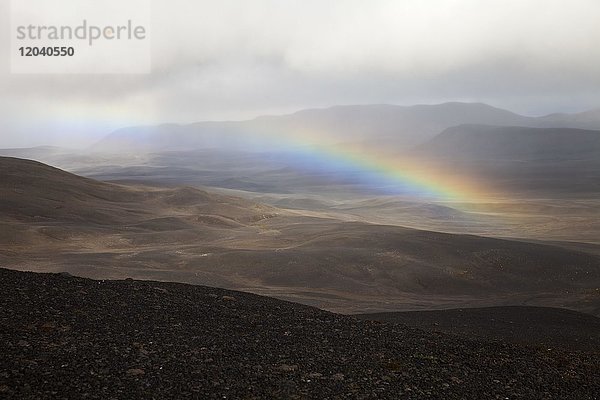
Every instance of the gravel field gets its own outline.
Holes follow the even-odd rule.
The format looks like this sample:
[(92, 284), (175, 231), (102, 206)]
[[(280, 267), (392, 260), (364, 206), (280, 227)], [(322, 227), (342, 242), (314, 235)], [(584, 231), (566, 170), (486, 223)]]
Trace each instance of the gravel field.
[(0, 269), (0, 398), (56, 399), (153, 399), (176, 398), (219, 399), (573, 399), (600, 399), (600, 356), (598, 352), (549, 349), (424, 331), (399, 324), (362, 320), (296, 304), (250, 294), (200, 286), (146, 281), (97, 281), (56, 274), (36, 274)]

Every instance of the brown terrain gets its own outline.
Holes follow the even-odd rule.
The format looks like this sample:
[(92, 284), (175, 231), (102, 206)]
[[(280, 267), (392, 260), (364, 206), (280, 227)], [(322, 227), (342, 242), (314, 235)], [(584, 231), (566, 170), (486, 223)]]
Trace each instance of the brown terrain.
[(0, 159), (0, 265), (13, 269), (42, 272), (68, 272), (74, 275), (100, 279), (119, 279), (128, 278), (183, 282), (242, 290), (295, 301), (343, 313), (515, 305), (528, 305), (564, 307), (600, 316), (600, 257), (597, 247), (591, 244), (530, 242), (434, 232), (395, 226), (337, 219), (329, 215), (299, 210), (285, 210), (244, 199), (188, 187), (155, 187), (147, 185), (106, 183), (77, 176), (37, 162), (5, 157)]

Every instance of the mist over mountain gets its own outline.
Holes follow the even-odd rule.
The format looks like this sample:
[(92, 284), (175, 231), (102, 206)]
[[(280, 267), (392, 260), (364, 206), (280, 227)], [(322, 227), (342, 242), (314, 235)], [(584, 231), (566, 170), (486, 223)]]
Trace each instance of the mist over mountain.
[(337, 106), (331, 108), (302, 110), (292, 114), (279, 116), (265, 116), (247, 121), (201, 122), (186, 125), (170, 124), (123, 128), (112, 133), (91, 148), (96, 151), (120, 152), (133, 150), (138, 151), (186, 150), (202, 148), (219, 148), (253, 150), (262, 150), (279, 146), (301, 146), (314, 144), (329, 145), (344, 143), (368, 144), (391, 148), (395, 151), (408, 150), (431, 139), (449, 127), (466, 124), (475, 124), (507, 126), (541, 127), (600, 128), (600, 112), (592, 111), (576, 114), (555, 114), (544, 117), (528, 117), (480, 103), (464, 103), (455, 102), (433, 105), (398, 106), (394, 105), (371, 105)]
[(256, 139), (261, 149), (274, 139), (285, 137), (293, 138), (292, 145), (300, 146), (318, 141), (318, 144), (376, 142), (393, 144), (397, 149), (405, 149), (429, 139), (450, 126), (467, 123), (526, 125), (529, 119), (513, 113), (482, 104), (446, 103), (438, 105), (422, 105), (409, 107), (388, 105), (337, 106), (325, 109), (304, 110), (288, 115), (259, 117), (253, 120), (236, 122), (201, 122), (188, 125), (179, 125), (171, 124), (158, 126), (125, 128), (112, 133), (93, 147), (94, 150), (117, 151), (133, 148), (144, 150), (174, 150), (200, 148), (223, 147), (248, 150), (256, 146)]
[(555, 113), (539, 118), (539, 119), (545, 127), (573, 127), (583, 129), (599, 129), (600, 125), (600, 108), (596, 108), (591, 110), (571, 114), (563, 113)]

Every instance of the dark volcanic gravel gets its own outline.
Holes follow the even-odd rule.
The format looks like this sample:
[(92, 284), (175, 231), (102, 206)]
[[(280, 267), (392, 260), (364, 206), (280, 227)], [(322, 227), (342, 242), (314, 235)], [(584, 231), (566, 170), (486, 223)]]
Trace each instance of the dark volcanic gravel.
[(468, 308), (444, 310), (397, 312), (354, 315), (358, 318), (398, 323), (430, 331), (450, 333), (471, 338), (475, 336), (485, 338), (489, 340), (502, 340), (517, 343), (548, 348), (558, 347), (563, 349), (600, 352), (600, 318), (570, 310), (545, 307), (515, 306), (503, 307)]
[(191, 285), (135, 281), (96, 281), (52, 274), (23, 273), (0, 269), (0, 398), (96, 398), (103, 399), (161, 398), (235, 399), (294, 398), (339, 399), (346, 398), (405, 399), (600, 399), (600, 356), (596, 353), (549, 350), (499, 342), (478, 341), (410, 328), (400, 325), (360, 320), (304, 306), (249, 294)]

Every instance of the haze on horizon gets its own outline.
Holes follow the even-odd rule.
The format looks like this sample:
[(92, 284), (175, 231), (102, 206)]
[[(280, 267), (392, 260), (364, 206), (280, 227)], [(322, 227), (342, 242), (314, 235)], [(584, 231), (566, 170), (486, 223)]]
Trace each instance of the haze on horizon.
[[(87, 146), (115, 129), (129, 125), (209, 120), (246, 119), (259, 115), (286, 113), (301, 109), (344, 104), (388, 103), (405, 105), (451, 101), (483, 102), (527, 115), (580, 111), (600, 107), (600, 55), (597, 40), (600, 35), (600, 3), (592, 0), (479, 1), (475, 0), (397, 1), (292, 1), (258, 0), (250, 2), (233, 1), (154, 0), (151, 28), (153, 73), (146, 75), (10, 75), (7, 62), (0, 64), (0, 118), (2, 122), (0, 147), (51, 145)], [(7, 1), (0, 3), (0, 26), (10, 27)], [(9, 33), (7, 28), (0, 39), (0, 50), (8, 60)]]

